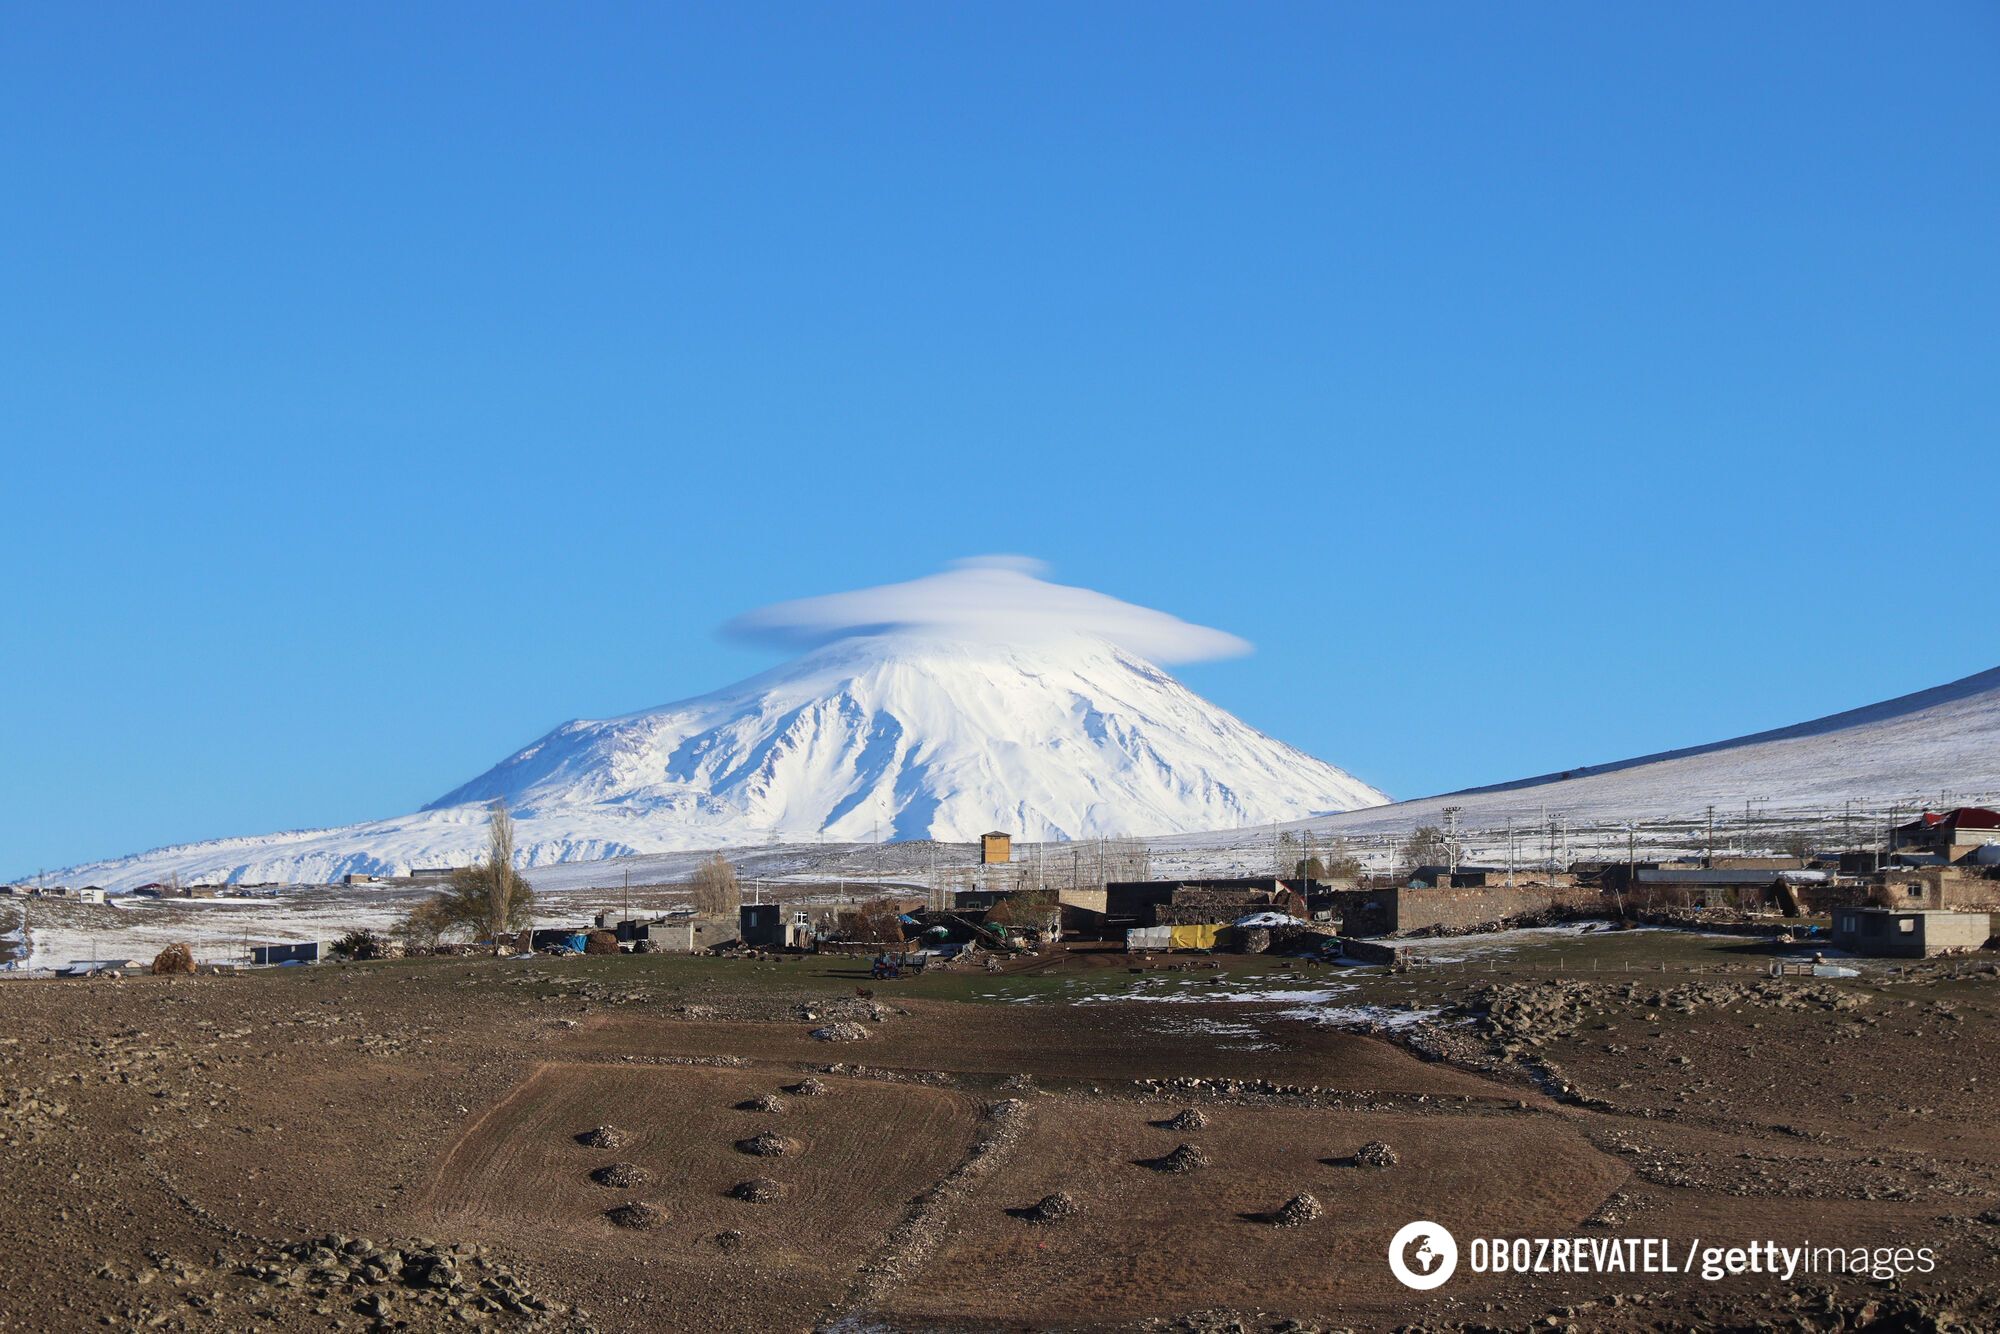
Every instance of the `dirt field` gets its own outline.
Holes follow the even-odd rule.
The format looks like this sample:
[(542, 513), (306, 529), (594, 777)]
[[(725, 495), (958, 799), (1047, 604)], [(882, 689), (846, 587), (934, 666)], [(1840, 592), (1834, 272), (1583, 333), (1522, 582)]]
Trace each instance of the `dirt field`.
[[(870, 983), (851, 959), (763, 963), (654, 957), (414, 961), (183, 978), (0, 984), (0, 1329), (1076, 1329), (1665, 1327), (1990, 1328), (2000, 1321), (2000, 1142), (1987, 1085), (2000, 1078), (2000, 969), (1978, 960), (1869, 969), (1856, 980), (1765, 979), (1765, 957), (1737, 942), (1656, 931), (1442, 943), (1412, 972), (1314, 970), (1280, 961), (1047, 957), (1009, 970)], [(1472, 1273), (1465, 1248), (1485, 1236), (1626, 1237), (1933, 1249), (1933, 1269), (1901, 1278)], [(1444, 1223), (1460, 1241), (1460, 1272), (1433, 1292), (1405, 1290), (1386, 1268), (1388, 1235), (1417, 1217)], [(1390, 1166), (1355, 1160), (1372, 1141), (1390, 1146)], [(612, 1147), (577, 1141), (599, 1125), (623, 1134)], [(768, 1132), (782, 1153), (747, 1152)]]

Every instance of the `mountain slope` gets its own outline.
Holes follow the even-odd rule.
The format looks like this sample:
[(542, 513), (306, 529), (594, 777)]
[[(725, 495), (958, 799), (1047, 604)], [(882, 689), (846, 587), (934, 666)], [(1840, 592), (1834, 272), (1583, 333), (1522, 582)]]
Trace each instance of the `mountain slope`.
[(422, 865), (464, 864), (482, 850), (485, 803), (503, 797), (515, 813), (522, 860), (528, 865), (770, 841), (937, 839), (964, 841), (997, 827), (1030, 841), (1177, 832), (1293, 819), (1385, 801), (1384, 795), (1335, 768), (1270, 738), (1195, 695), (1151, 663), (1102, 640), (1072, 634), (1015, 646), (902, 632), (844, 638), (783, 666), (722, 691), (619, 719), (569, 722), (413, 816), (338, 829), (196, 844), (70, 869), (64, 877), (118, 888), (173, 872), (188, 878), (317, 882), (354, 872), (391, 873)]
[[(1464, 828), (1499, 829), (1509, 818), (1525, 829), (1558, 812), (1576, 820), (1615, 821), (1697, 817), (1710, 805), (1739, 811), (1746, 800), (1778, 807), (1838, 811), (1848, 799), (1882, 808), (1894, 803), (1988, 801), (2000, 794), (2000, 667), (1952, 683), (1795, 725), (1703, 745), (1305, 821), (1316, 832), (1342, 836), (1394, 832), (1440, 822), (1444, 806), (1458, 806)], [(1170, 839), (1171, 846), (1191, 848), (1223, 840), (1215, 835)]]

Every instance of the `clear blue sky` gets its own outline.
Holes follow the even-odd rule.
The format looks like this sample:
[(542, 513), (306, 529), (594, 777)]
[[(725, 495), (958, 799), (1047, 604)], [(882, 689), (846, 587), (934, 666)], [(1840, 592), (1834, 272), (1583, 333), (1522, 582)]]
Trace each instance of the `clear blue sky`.
[(1931, 685), (2000, 663), (1992, 587), (2000, 391), (2000, 9), (1990, 4), (1077, 5), (106, 5), (10, 5), (0, 47), (0, 496), (0, 874), (188, 839), (390, 816), (429, 800), (565, 718), (629, 711), (719, 686), (772, 660), (713, 635), (719, 621), (768, 601), (921, 575), (967, 553), (1027, 552), (1072, 581), (1244, 634), (1256, 655), (1183, 669), (1189, 684), (1255, 723), (1403, 796), (1714, 739)]

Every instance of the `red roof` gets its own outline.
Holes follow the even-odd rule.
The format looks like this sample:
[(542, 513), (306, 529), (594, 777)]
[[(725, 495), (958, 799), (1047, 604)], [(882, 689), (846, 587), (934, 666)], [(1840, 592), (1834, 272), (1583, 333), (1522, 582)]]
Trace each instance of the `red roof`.
[(1898, 832), (1915, 833), (1943, 826), (1952, 829), (2000, 829), (2000, 813), (1987, 808), (1963, 807), (1944, 813), (1924, 812), (1919, 819), (1898, 827)]

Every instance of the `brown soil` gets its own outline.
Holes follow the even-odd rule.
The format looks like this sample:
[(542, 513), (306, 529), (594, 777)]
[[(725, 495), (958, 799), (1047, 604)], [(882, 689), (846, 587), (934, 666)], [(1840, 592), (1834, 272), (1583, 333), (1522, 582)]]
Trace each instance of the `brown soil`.
[[(1443, 1009), (1438, 1019), (1364, 1037), (1244, 1004), (978, 1004), (900, 993), (864, 1044), (817, 1043), (795, 1012), (808, 999), (825, 1022), (854, 1022), (851, 977), (800, 978), (799, 967), (648, 957), (534, 962), (414, 961), (251, 974), (0, 985), (0, 1329), (462, 1329), (922, 1329), (1400, 1327), (1866, 1326), (2000, 1325), (2000, 1139), (1987, 1086), (2000, 1066), (2000, 981), (1976, 960), (1793, 988), (1736, 980), (1620, 981), (1485, 968), (1369, 981), (1371, 1003)], [(1383, 1263), (1388, 1235), (1418, 1217), (1472, 1236), (1633, 1236), (1935, 1248), (1937, 1269), (1888, 1289), (1865, 1278), (1703, 1283), (1681, 1275), (1494, 1277), (1462, 1271), (1433, 1294), (1402, 1289)], [(1148, 1169), (1184, 1144), (1209, 1162), (1186, 1174)], [(736, 1142), (780, 1135), (792, 1152), (753, 1161)], [(736, 1107), (786, 1092), (770, 1127)], [(1394, 1170), (1358, 1171), (1374, 1142), (1394, 1146)], [(616, 1206), (653, 1210), (649, 1228), (613, 1226)], [(607, 1188), (591, 1173), (624, 1165), (643, 1175)], [(1627, 948), (1693, 948), (1660, 932)], [(616, 1153), (577, 1140), (611, 1126)]]

